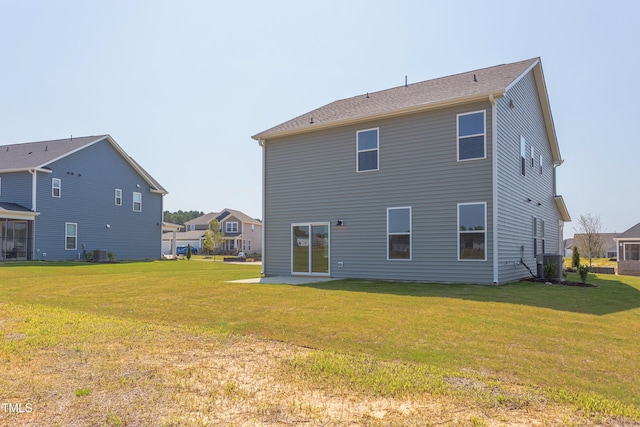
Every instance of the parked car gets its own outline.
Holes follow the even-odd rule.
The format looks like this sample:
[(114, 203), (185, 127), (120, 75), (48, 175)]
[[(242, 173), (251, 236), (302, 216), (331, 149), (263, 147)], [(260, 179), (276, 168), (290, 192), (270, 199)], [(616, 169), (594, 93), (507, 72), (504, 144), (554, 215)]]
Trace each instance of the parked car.
[[(176, 249), (176, 254), (181, 255), (186, 255), (188, 246), (186, 245), (181, 245), (183, 246), (178, 246)], [(192, 246), (191, 246), (191, 253), (194, 255), (198, 253), (198, 249)]]

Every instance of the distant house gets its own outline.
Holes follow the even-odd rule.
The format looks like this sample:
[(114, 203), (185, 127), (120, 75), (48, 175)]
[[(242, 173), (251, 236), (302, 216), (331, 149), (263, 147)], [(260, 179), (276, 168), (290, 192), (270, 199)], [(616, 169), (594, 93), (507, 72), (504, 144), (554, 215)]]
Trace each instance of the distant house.
[[(220, 250), (229, 253), (233, 253), (242, 251), (251, 254), (260, 254), (262, 251), (262, 222), (239, 211), (230, 209), (223, 209), (221, 212), (209, 213), (196, 218), (185, 223), (186, 231), (182, 232), (176, 233), (177, 242), (177, 246), (189, 244), (202, 252), (204, 245), (205, 232), (209, 229), (209, 222), (214, 219), (219, 221), (224, 237), (224, 241)], [(170, 238), (168, 234), (163, 237), (163, 252), (168, 249)]]
[(161, 256), (162, 216), (163, 196), (168, 192), (119, 146), (110, 135), (101, 135), (0, 146), (0, 260), (29, 260), (36, 259), (57, 260), (84, 259), (87, 253), (96, 250), (112, 252), (120, 259), (157, 259)]
[(640, 276), (640, 222), (626, 231), (622, 233), (614, 239), (616, 243), (617, 251), (617, 273), (621, 275), (627, 275)]
[(491, 67), (338, 100), (252, 136), (263, 149), (263, 216), (265, 227), (263, 266), (266, 275), (299, 275), (449, 282), (502, 283), (526, 277), (536, 269), (536, 256), (542, 253), (563, 255), (563, 226), (570, 217), (562, 197), (556, 193), (556, 169), (562, 162), (539, 57), (524, 61)]
[[(612, 258), (616, 257), (616, 244), (614, 239), (619, 236), (619, 233), (599, 233), (602, 244), (601, 250), (596, 253), (592, 254), (592, 258)], [(573, 247), (577, 245), (581, 258), (585, 258), (588, 257), (588, 253), (584, 243), (586, 236), (584, 233), (576, 233), (572, 239), (567, 239), (565, 246), (565, 256), (572, 256)]]

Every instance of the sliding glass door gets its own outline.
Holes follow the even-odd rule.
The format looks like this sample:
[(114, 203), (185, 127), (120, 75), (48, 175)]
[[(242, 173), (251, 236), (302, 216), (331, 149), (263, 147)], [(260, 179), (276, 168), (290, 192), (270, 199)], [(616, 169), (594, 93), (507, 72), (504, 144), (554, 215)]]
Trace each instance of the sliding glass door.
[(292, 224), (292, 274), (319, 275), (329, 275), (329, 223), (305, 223), (301, 224)]

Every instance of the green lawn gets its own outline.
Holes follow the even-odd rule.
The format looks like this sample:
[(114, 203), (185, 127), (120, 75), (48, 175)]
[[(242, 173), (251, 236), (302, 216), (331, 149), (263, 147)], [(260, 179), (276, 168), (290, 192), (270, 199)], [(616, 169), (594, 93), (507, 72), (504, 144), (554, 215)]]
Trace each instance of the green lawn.
[[(640, 420), (640, 278), (590, 275), (588, 281), (598, 287), (584, 288), (524, 282), (498, 286), (448, 285), (349, 280), (326, 282), (304, 286), (231, 284), (225, 281), (258, 276), (261, 267), (192, 260), (188, 261), (105, 264), (64, 263), (28, 264), (11, 263), (0, 265), (0, 303), (21, 307), (37, 307), (165, 325), (256, 336), (319, 349), (312, 370), (325, 363), (347, 363), (335, 355), (364, 355), (375, 360), (429, 367), (447, 375), (477, 374), (506, 383), (526, 387), (552, 400), (571, 403), (579, 409)], [(327, 374), (349, 376), (339, 369), (332, 373)]]

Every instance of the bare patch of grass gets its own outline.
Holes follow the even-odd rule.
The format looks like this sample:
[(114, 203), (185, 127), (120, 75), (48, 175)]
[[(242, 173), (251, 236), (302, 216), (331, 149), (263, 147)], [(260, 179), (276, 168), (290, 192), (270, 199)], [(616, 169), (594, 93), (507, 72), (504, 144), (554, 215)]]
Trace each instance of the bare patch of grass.
[(309, 349), (278, 342), (209, 331), (205, 329), (153, 324), (58, 309), (0, 304), (4, 337), (1, 341), (0, 354), (5, 374), (0, 379), (0, 395), (3, 401), (28, 404), (34, 409), (28, 413), (0, 413), (0, 424), (20, 425), (191, 426), (220, 425), (284, 426), (288, 425), (331, 426), (356, 425), (370, 426), (443, 425), (483, 426), (556, 425), (560, 419), (564, 425), (607, 425), (607, 420), (600, 424), (591, 417), (576, 413), (571, 406), (529, 399), (525, 405), (503, 404), (499, 397), (485, 398), (498, 392), (505, 396), (512, 394), (494, 380), (471, 373), (452, 374), (417, 363), (378, 361), (366, 356), (352, 356)]

